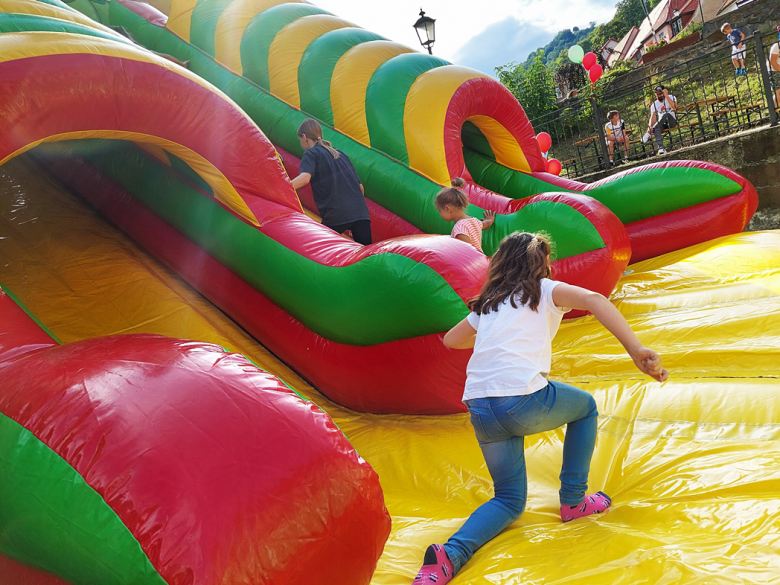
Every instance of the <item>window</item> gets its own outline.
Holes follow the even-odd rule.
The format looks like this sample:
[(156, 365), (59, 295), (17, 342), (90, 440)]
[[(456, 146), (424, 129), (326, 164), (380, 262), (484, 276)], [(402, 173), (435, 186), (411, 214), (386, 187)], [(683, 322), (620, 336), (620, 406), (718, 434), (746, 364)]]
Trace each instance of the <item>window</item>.
[(676, 17), (678, 18), (674, 18), (671, 22), (672, 36), (673, 37), (680, 33), (682, 29), (682, 18), (680, 17)]

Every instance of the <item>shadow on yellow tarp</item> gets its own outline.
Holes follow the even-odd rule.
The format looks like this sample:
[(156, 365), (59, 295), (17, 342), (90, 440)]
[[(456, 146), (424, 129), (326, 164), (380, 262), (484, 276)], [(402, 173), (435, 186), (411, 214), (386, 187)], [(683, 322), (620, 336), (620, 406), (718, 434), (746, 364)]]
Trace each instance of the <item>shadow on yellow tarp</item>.
[[(556, 341), (552, 376), (592, 392), (599, 406), (599, 436), (591, 472), (591, 489), (603, 489), (614, 498), (614, 507), (606, 514), (561, 525), (557, 497), (563, 430), (528, 437), (525, 444), (530, 486), (527, 510), (515, 524), (483, 548), (452, 582), (458, 584), (557, 584), (778, 583), (780, 571), (780, 231), (735, 235), (631, 266), (612, 298), (643, 341), (661, 353), (672, 378), (662, 385), (640, 375), (618, 343), (590, 316), (564, 323)], [(0, 167), (0, 278), (62, 342), (110, 334), (148, 332), (212, 342), (243, 353), (327, 410), (361, 454), (379, 473), (394, 526), (372, 583), (382, 585), (409, 584), (419, 567), (426, 544), (444, 541), (491, 492), (491, 483), (466, 414), (443, 417), (382, 416), (354, 413), (329, 402), (213, 306), (23, 158)]]

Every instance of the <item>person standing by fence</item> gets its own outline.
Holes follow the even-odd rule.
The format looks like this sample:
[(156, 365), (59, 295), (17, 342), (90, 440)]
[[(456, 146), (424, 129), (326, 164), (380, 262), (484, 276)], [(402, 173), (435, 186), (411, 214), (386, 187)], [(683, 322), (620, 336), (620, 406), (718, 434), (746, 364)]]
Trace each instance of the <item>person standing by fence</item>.
[(744, 45), (745, 35), (739, 29), (733, 29), (729, 23), (725, 23), (721, 28), (721, 32), (726, 35), (732, 50), (732, 59), (735, 69), (735, 76), (744, 76), (746, 72), (744, 60), (745, 58), (745, 49)]

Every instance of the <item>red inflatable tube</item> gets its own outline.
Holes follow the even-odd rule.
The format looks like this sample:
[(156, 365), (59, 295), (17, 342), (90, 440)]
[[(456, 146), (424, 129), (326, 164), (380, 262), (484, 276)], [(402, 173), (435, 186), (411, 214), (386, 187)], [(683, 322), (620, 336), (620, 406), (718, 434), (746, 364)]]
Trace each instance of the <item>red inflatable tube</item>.
[(501, 125), (514, 137), (521, 149), (532, 171), (542, 171), (547, 167), (534, 135), (533, 128), (524, 111), (510, 91), (495, 79), (481, 78), (474, 78), (465, 82), (454, 92), (447, 109), (444, 125), (444, 144), (447, 167), (451, 177), (460, 176), (465, 165), (461, 135), (463, 124), (474, 116), (483, 116), (494, 120)]
[[(0, 108), (0, 160), (22, 148), (51, 136), (79, 131), (100, 130), (131, 131), (162, 138), (187, 147), (215, 165), (252, 208), (253, 199), (276, 202), (290, 209), (300, 211), (300, 204), (272, 145), (252, 121), (215, 89), (209, 89), (183, 75), (183, 70), (165, 68), (156, 64), (103, 55), (81, 54), (55, 54), (0, 62)], [(214, 119), (220, 120), (218, 133), (203, 132), (203, 128), (214, 128)], [(90, 91), (75, 91), (74, 85), (89, 87)]]
[(740, 185), (741, 189), (738, 193), (689, 207), (626, 224), (632, 248), (631, 263), (651, 258), (705, 241), (744, 230), (757, 208), (758, 196), (754, 187), (747, 179), (727, 168), (710, 162), (681, 160), (656, 163), (625, 171), (591, 184), (580, 183), (545, 173), (532, 173), (535, 177), (566, 189), (574, 190), (586, 195), (592, 190), (628, 175), (656, 168), (689, 167), (704, 169), (721, 175)]
[[(707, 240), (740, 232), (744, 229), (755, 211), (755, 207), (751, 203), (751, 192), (756, 193), (753, 187), (749, 182), (746, 187), (739, 193), (683, 209), (627, 224), (626, 229), (633, 243), (634, 251), (631, 257), (631, 262), (637, 262), (701, 243), (703, 231)], [(670, 228), (675, 231), (670, 236)]]
[[(626, 229), (617, 217), (604, 205), (591, 197), (584, 195), (568, 193), (546, 193), (518, 200), (514, 200), (497, 194), (473, 183), (469, 177), (465, 189), (470, 201), (483, 208), (505, 214), (511, 214), (536, 201), (551, 201), (565, 204), (581, 213), (596, 229), (604, 242), (605, 248), (556, 261), (554, 266), (563, 281), (598, 292), (608, 297), (611, 293), (632, 256), (632, 244)], [(583, 313), (573, 311), (567, 314), (567, 318), (579, 316)]]
[[(589, 220), (597, 230), (604, 242), (604, 248), (553, 262), (553, 269), (561, 275), (560, 280), (598, 292), (607, 297), (611, 294), (624, 271), (632, 255), (632, 246), (625, 228), (618, 218), (602, 204), (590, 197), (565, 193), (547, 193), (521, 200), (513, 201), (509, 208), (509, 212), (514, 212), (531, 203), (542, 200), (565, 204), (577, 211)], [(582, 314), (573, 311), (566, 315), (570, 318)]]
[[(369, 199), (366, 199), (371, 221), (372, 239), (376, 242), (408, 235), (422, 235), (422, 231), (393, 213)], [(300, 173), (300, 159), (276, 145), (277, 150), (282, 158), (285, 169), (292, 179)], [(306, 209), (319, 216), (319, 212), (315, 203), (310, 184), (297, 191), (300, 201)]]
[[(337, 343), (315, 334), (139, 202), (115, 183), (103, 176), (81, 158), (71, 157), (47, 159), (47, 169), (67, 185), (84, 196), (91, 204), (153, 255), (173, 270), (238, 322), (286, 363), (295, 364), (295, 370), (333, 400), (354, 410), (378, 413), (422, 414), (450, 414), (466, 411), (461, 399), (470, 350), (450, 350), (441, 343), (442, 335), (431, 335), (370, 346), (355, 346)], [(433, 239), (447, 241), (446, 237)]]
[(15, 560), (0, 553), (0, 582), (4, 585), (72, 585), (54, 575), (20, 563)]
[[(0, 364), (0, 412), (23, 426), (67, 462), (116, 514), (166, 583), (212, 585), (227, 583), (307, 583), (314, 574), (317, 582), (368, 585), (391, 528), (377, 474), (355, 451), (329, 416), (312, 403), (303, 401), (275, 377), (258, 369), (243, 357), (213, 345), (158, 336), (135, 334), (85, 340), (23, 354)], [(47, 469), (35, 469), (43, 478)]]

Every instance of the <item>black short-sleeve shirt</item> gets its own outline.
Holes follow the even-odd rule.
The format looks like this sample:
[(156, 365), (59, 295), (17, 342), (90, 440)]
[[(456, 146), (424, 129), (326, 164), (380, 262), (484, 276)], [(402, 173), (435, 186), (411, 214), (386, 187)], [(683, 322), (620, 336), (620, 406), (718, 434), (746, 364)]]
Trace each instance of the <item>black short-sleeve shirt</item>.
[(339, 151), (339, 158), (335, 160), (326, 148), (318, 145), (305, 151), (300, 164), (300, 172), (311, 174), (311, 185), (316, 206), (325, 225), (330, 227), (343, 225), (356, 221), (370, 219), (365, 199), (360, 189), (360, 181), (354, 168), (347, 155)]

